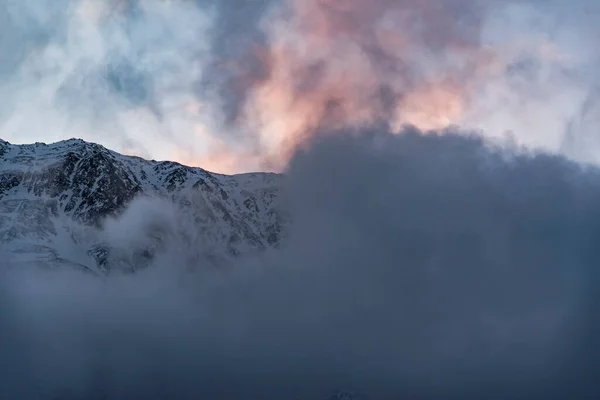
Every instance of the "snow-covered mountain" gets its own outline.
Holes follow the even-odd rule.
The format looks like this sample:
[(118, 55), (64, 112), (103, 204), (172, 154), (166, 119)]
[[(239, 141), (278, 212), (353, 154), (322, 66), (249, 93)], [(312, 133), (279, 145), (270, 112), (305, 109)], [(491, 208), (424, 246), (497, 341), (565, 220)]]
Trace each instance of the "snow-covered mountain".
[[(16, 145), (0, 140), (0, 263), (13, 265), (23, 263), (50, 266), (69, 265), (104, 274), (114, 267), (137, 268), (150, 261), (161, 244), (170, 237), (176, 242), (195, 247), (195, 256), (211, 264), (226, 264), (241, 255), (259, 252), (279, 245), (284, 236), (285, 221), (277, 207), (282, 175), (259, 173), (225, 176), (171, 162), (148, 161), (138, 157), (122, 155), (95, 144), (75, 139), (51, 144)], [(130, 224), (142, 225), (143, 229), (126, 232)], [(127, 215), (131, 208), (137, 208), (138, 216)], [(130, 221), (120, 224), (114, 221), (116, 217)], [(133, 202), (141, 202), (138, 207), (129, 207)]]

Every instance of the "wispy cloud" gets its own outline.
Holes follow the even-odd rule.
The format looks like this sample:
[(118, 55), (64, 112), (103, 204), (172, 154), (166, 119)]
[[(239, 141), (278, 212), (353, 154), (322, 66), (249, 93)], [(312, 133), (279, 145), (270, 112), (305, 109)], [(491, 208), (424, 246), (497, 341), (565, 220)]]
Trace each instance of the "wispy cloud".
[(15, 65), (2, 81), (4, 94), (2, 136), (14, 141), (53, 140), (74, 136), (97, 141), (121, 150), (165, 158), (176, 158), (180, 148), (200, 152), (206, 150), (201, 135), (201, 128), (210, 121), (210, 105), (201, 105), (194, 91), (194, 86), (202, 77), (203, 65), (209, 61), (210, 45), (208, 35), (211, 25), (210, 10), (200, 8), (189, 2), (140, 1), (136, 2), (114, 0), (103, 2), (81, 0), (58, 3), (38, 1), (14, 2), (5, 11), (15, 27), (6, 31), (18, 42), (22, 53), (13, 61)]
[(283, 168), (296, 147), (322, 127), (345, 127), (387, 121), (397, 132), (407, 122), (425, 129), (457, 125), (481, 130), (483, 135), (496, 138), (510, 132), (520, 144), (544, 147), (586, 161), (596, 161), (599, 155), (593, 129), (597, 75), (598, 4), (583, 0), (577, 2), (521, 0), (509, 1), (410, 1), (226, 0), (113, 0), (101, 2), (88, 0), (8, 2), (0, 13), (2, 24), (0, 83), (4, 98), (0, 110), (0, 136), (16, 142), (48, 141), (75, 136), (97, 141), (117, 150), (154, 158), (173, 159), (224, 172)]

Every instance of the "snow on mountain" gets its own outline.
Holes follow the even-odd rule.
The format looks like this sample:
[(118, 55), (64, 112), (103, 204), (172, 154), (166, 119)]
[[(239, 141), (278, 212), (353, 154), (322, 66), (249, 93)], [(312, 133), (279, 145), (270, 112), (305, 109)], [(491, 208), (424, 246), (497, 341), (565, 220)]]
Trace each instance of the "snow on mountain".
[[(106, 273), (115, 266), (134, 269), (150, 261), (166, 235), (179, 230), (178, 242), (189, 240), (188, 245), (196, 247), (196, 255), (212, 265), (226, 264), (241, 255), (256, 253), (279, 245), (284, 235), (285, 221), (277, 207), (282, 175), (259, 173), (225, 176), (171, 162), (150, 161), (113, 152), (97, 144), (73, 139), (51, 144), (14, 145), (0, 139), (0, 264), (40, 264), (46, 266), (70, 265), (99, 273)], [(117, 225), (112, 232), (107, 228), (114, 217), (127, 218), (128, 205), (146, 198), (146, 203), (155, 201), (155, 208), (147, 207), (148, 214), (144, 234), (119, 246), (118, 236), (124, 227)], [(151, 214), (157, 207), (165, 210), (163, 227)]]

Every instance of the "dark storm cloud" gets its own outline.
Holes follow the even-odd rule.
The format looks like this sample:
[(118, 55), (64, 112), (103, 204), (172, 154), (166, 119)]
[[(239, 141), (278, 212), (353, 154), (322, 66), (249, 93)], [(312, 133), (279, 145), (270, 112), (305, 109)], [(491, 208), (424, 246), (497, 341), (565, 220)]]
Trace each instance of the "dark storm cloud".
[[(400, 139), (375, 130), (368, 135), (360, 134), (358, 139), (339, 137), (328, 139), (307, 154), (297, 156), (289, 175), (299, 190), (293, 192), (298, 228), (307, 231), (298, 259), (314, 253), (327, 257), (327, 279), (317, 280), (331, 285), (334, 302), (347, 290), (340, 304), (355, 304), (351, 318), (361, 315), (356, 310), (368, 303), (360, 322), (352, 326), (357, 349), (367, 345), (358, 338), (372, 338), (373, 357), (391, 381), (404, 383), (390, 388), (390, 398), (412, 393), (418, 398), (548, 398), (593, 397), (599, 388), (593, 384), (598, 354), (591, 350), (598, 327), (592, 308), (598, 253), (593, 243), (597, 235), (599, 183), (598, 171), (583, 173), (583, 167), (546, 154), (513, 154), (488, 148), (480, 139), (452, 135), (424, 137), (408, 129)], [(312, 226), (319, 226), (323, 236), (310, 234)], [(376, 335), (374, 326), (382, 327)]]
[(288, 169), (285, 204), (295, 223), (285, 247), (260, 259), (244, 261), (230, 270), (212, 273), (196, 265), (197, 274), (188, 272), (186, 263), (203, 244), (184, 246), (179, 234), (194, 236), (192, 223), (171, 213), (165, 204), (137, 203), (111, 229), (127, 229), (132, 238), (143, 238), (142, 229), (154, 217), (172, 233), (154, 267), (131, 277), (113, 276), (103, 280), (67, 272), (26, 272), (6, 275), (1, 312), (8, 336), (2, 342), (0, 398), (28, 398), (40, 392), (71, 398), (209, 398), (323, 399), (336, 388), (368, 394), (371, 399), (397, 398), (444, 399), (595, 398), (600, 392), (597, 382), (600, 328), (597, 313), (600, 222), (600, 173), (552, 155), (491, 148), (476, 136), (423, 134), (409, 127), (397, 138), (381, 127), (366, 131), (326, 133), (307, 150), (296, 155)]

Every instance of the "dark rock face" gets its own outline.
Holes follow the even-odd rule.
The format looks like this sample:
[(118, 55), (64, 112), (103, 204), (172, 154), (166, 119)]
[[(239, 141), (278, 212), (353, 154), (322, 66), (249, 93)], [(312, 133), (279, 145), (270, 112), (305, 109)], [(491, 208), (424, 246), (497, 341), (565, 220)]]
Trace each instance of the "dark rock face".
[(119, 162), (102, 150), (95, 150), (93, 154), (82, 159), (77, 165), (77, 169), (72, 173), (69, 187), (73, 190), (73, 195), (64, 210), (68, 212), (72, 210), (83, 222), (96, 224), (104, 217), (118, 215), (120, 211), (143, 190), (133, 175)]
[[(158, 198), (171, 204), (194, 225), (188, 230), (197, 235), (196, 242), (201, 243), (203, 257), (212, 260), (238, 256), (278, 246), (285, 236), (285, 223), (277, 207), (282, 176), (275, 174), (252, 174), (225, 176), (171, 162), (158, 162), (120, 155), (97, 145), (78, 140), (70, 140), (54, 144), (12, 145), (0, 140), (0, 235), (6, 243), (18, 244), (34, 237), (43, 253), (60, 259), (52, 243), (58, 234), (57, 221), (66, 221), (98, 230), (106, 219), (122, 215), (136, 198)], [(87, 246), (84, 252), (96, 262), (95, 268), (106, 270), (116, 252), (106, 243), (88, 243), (70, 233), (77, 245)], [(143, 264), (152, 259), (153, 249), (143, 247), (127, 257), (138, 260), (132, 264)]]
[(116, 216), (132, 200), (143, 190), (134, 175), (107, 150), (97, 145), (86, 145), (78, 151), (69, 151), (65, 154), (57, 154), (56, 159), (38, 169), (32, 169), (19, 163), (19, 160), (33, 160), (32, 156), (22, 155), (20, 151), (15, 163), (8, 164), (16, 159), (4, 160), (4, 170), (0, 171), (0, 198), (10, 195), (11, 189), (25, 189), (28, 193), (40, 198), (57, 199), (63, 211), (75, 219), (87, 224), (98, 224), (102, 218), (109, 216)]

